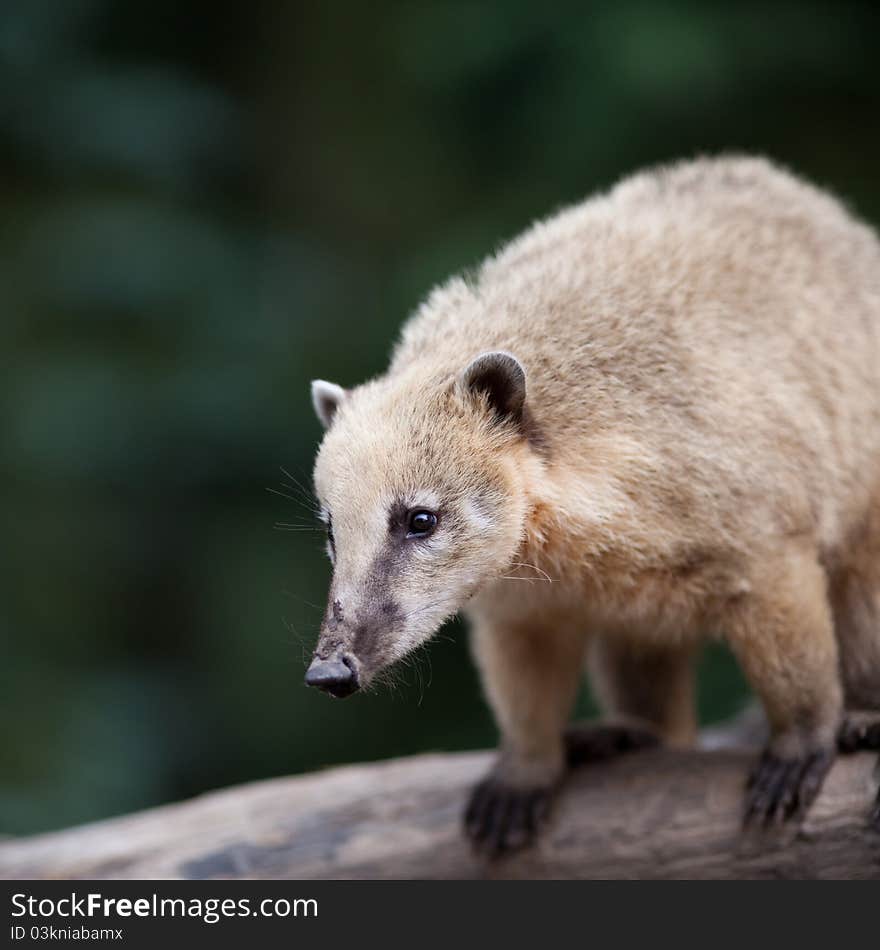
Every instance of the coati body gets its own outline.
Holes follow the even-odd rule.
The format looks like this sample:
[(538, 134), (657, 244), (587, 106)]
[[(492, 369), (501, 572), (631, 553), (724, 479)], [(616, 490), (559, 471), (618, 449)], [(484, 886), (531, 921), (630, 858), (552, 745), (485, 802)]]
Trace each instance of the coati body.
[(461, 608), (471, 620), (474, 652), (502, 737), (499, 763), (470, 803), (470, 835), (498, 850), (527, 841), (547, 794), (564, 770), (563, 732), (586, 661), (603, 710), (611, 717), (644, 724), (670, 743), (689, 743), (695, 735), (691, 660), (705, 637), (724, 637), (766, 710), (772, 736), (748, 790), (748, 811), (767, 820), (798, 814), (813, 799), (834, 756), (836, 737), (847, 708), (880, 709), (880, 242), (832, 198), (760, 159), (725, 158), (684, 163), (632, 176), (608, 192), (536, 225), (484, 263), (471, 279), (454, 279), (434, 292), (405, 327), (386, 374), (350, 391), (319, 381), (312, 386), (316, 408), (328, 428), (315, 468), (315, 488), (330, 527), (335, 569), (327, 615), (307, 681), (343, 696), (428, 638), (445, 618)]

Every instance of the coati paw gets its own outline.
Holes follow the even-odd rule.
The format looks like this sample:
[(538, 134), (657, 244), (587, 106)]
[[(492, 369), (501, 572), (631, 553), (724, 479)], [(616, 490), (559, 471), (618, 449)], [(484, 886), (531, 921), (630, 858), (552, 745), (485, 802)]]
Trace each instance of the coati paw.
[(659, 736), (645, 728), (627, 724), (601, 723), (575, 723), (566, 728), (564, 738), (566, 763), (570, 768), (594, 762), (605, 761), (631, 751), (658, 746), (660, 742)]
[(837, 739), (838, 751), (844, 754), (848, 754), (864, 750), (880, 750), (880, 720), (869, 720), (848, 715), (839, 729)]
[(744, 824), (758, 822), (766, 826), (787, 821), (793, 818), (800, 820), (818, 794), (824, 779), (834, 760), (834, 750), (820, 749), (802, 757), (794, 758), (782, 758), (769, 751), (764, 752), (748, 779)]
[(529, 788), (514, 787), (491, 775), (474, 788), (464, 818), (465, 832), (476, 848), (490, 857), (496, 857), (506, 852), (517, 850), (529, 844), (546, 820), (555, 789), (554, 785)]

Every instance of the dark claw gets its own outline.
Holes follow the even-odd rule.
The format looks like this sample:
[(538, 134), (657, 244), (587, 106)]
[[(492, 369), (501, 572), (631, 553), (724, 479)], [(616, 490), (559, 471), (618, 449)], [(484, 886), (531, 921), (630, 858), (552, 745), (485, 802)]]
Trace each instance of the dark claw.
[(783, 759), (769, 752), (764, 752), (748, 780), (744, 824), (757, 821), (766, 826), (787, 821), (793, 818), (800, 820), (818, 794), (825, 776), (833, 763), (834, 753), (823, 749), (797, 759)]
[(481, 840), (485, 835), (485, 815), (489, 805), (490, 796), (489, 781), (485, 780), (476, 786), (472, 793), (465, 815), (465, 830), (469, 837), (475, 841)]
[(543, 788), (521, 789), (510, 786), (490, 776), (475, 787), (464, 818), (466, 833), (477, 848), (492, 857), (521, 848), (529, 844), (546, 818), (553, 791), (551, 787)]
[[(879, 783), (875, 801), (869, 814), (869, 828), (875, 832), (880, 833), (880, 785)], [(874, 771), (875, 777), (880, 784), (880, 759), (878, 759)]]
[(848, 718), (842, 724), (838, 734), (838, 749), (841, 753), (848, 754), (863, 750), (880, 750), (880, 720), (868, 723), (860, 723)]

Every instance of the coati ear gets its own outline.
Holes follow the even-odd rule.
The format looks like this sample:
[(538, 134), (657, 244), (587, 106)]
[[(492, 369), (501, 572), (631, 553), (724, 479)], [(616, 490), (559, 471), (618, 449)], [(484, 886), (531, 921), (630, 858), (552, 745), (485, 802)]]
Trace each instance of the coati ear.
[(329, 427), (337, 410), (347, 396), (346, 390), (339, 385), (323, 380), (313, 380), (311, 384), (311, 390), (313, 406), (318, 417), (325, 429)]
[(461, 379), (464, 390), (471, 393), (485, 395), (498, 418), (521, 422), (526, 394), (526, 380), (524, 368), (516, 358), (510, 354), (502, 351), (494, 351), (482, 354), (474, 359), (463, 371)]

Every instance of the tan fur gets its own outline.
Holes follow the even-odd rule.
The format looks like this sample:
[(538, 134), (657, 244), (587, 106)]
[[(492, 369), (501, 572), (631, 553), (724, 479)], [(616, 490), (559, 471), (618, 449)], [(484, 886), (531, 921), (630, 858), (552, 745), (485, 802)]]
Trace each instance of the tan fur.
[[(725, 636), (767, 710), (780, 756), (828, 746), (841, 717), (843, 693), (863, 707), (880, 708), (880, 250), (874, 234), (828, 196), (762, 160), (731, 158), (690, 162), (634, 176), (610, 191), (536, 225), (485, 263), (471, 280), (455, 279), (434, 292), (405, 327), (388, 373), (344, 395), (322, 446), (314, 472), (317, 494), (333, 519), (338, 554), (332, 593), (358, 619), (376, 598), (391, 597), (401, 607), (398, 627), (362, 672), (365, 679), (430, 636), (444, 617), (462, 608), (474, 619), (476, 656), (503, 735), (501, 770), (514, 781), (552, 780), (562, 770), (561, 736), (589, 638), (598, 693), (613, 712), (647, 719), (675, 742), (693, 737), (691, 654), (702, 637)], [(519, 426), (495, 419), (484, 401), (462, 387), (462, 371), (480, 352), (509, 351), (526, 367), (528, 414)], [(382, 573), (387, 505), (401, 495), (417, 506), (421, 496), (449, 511), (435, 536)], [(330, 648), (349, 642), (336, 629)]]

